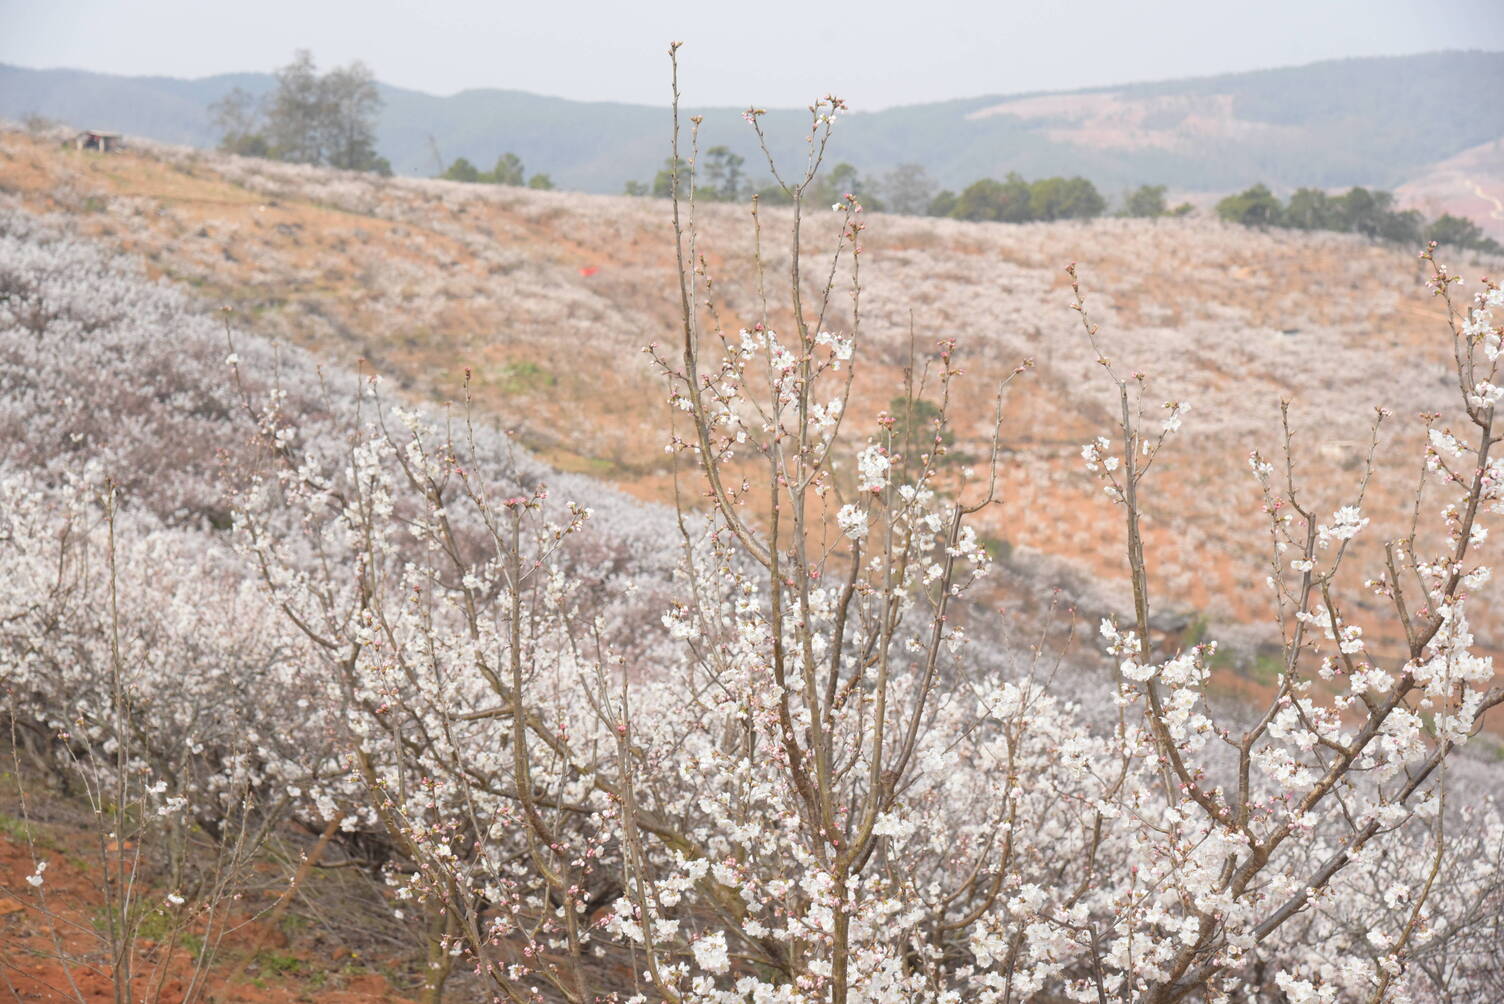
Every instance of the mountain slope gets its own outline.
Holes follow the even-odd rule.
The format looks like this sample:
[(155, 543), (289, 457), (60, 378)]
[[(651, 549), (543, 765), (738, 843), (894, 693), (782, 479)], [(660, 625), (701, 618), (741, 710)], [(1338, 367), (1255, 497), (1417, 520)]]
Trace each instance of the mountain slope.
[[(1108, 421), (1094, 359), (1072, 320), (1061, 264), (1082, 261), (1115, 356), (1156, 375), (1164, 396), (1194, 401), (1198, 450), (1166, 458), (1150, 538), (1167, 560), (1156, 592), (1174, 610), (1199, 610), (1224, 623), (1257, 621), (1261, 600), (1236, 584), (1261, 580), (1267, 559), (1246, 533), (1258, 520), (1245, 462), (1249, 450), (1278, 444), (1278, 398), (1293, 395), (1309, 473), (1335, 507), (1364, 451), (1373, 407), (1444, 409), (1450, 348), (1442, 313), (1419, 277), (1413, 252), (1372, 246), (1351, 235), (1256, 231), (1199, 219), (1010, 225), (874, 216), (864, 237), (862, 323), (869, 353), (856, 383), (851, 422), (870, 420), (898, 392), (913, 330), (922, 348), (941, 336), (961, 337), (969, 378), (958, 398), (957, 450), (987, 456), (992, 387), (1025, 357), (1037, 364), (1009, 397), (1009, 452), (1001, 489), (1011, 505), (981, 518), (983, 527), (1013, 554), (1059, 562), (1020, 573), (1034, 585), (1070, 584), (1075, 595), (1117, 588), (1122, 573), (1119, 549), (1098, 528), (1115, 520), (1114, 510), (1080, 471), (1079, 448)], [(632, 495), (659, 502), (673, 497), (674, 484), (662, 450), (662, 382), (641, 359), (641, 345), (674, 339), (677, 305), (665, 202), (360, 175), (143, 144), (121, 156), (80, 153), (16, 132), (0, 132), (0, 186), (31, 208), (77, 213), (80, 228), (145, 258), (154, 273), (195, 288), (210, 304), (231, 304), (240, 323), (348, 366), (358, 359), (409, 392), (452, 401), (466, 376), (473, 399), (552, 465), (607, 478)], [(759, 315), (751, 236), (743, 207), (711, 204), (698, 210), (724, 316), (733, 327)], [(1412, 491), (1417, 426), (1396, 419), (1390, 434), (1401, 437), (1370, 496), (1389, 505)], [(811, 240), (822, 244), (838, 221), (828, 212), (809, 221)], [(766, 234), (784, 233), (786, 210), (764, 209)], [(1455, 260), (1469, 274), (1496, 272), (1497, 261)], [(851, 323), (841, 294), (828, 321), (834, 329)], [(773, 241), (764, 254), (776, 274), (787, 259)], [(787, 322), (787, 306), (773, 304), (773, 322)]]
[[(841, 123), (840, 157), (873, 174), (902, 162), (922, 162), (943, 185), (959, 186), (983, 175), (1081, 173), (1109, 191), (1140, 182), (1163, 183), (1188, 192), (1219, 192), (1263, 180), (1279, 187), (1368, 185), (1392, 188), (1425, 174), (1431, 165), (1504, 135), (1504, 107), (1492, 97), (1504, 91), (1504, 53), (1457, 52), (1332, 61), (1291, 68), (1061, 93), (977, 98), (849, 114)], [(668, 116), (665, 108), (549, 98), (513, 90), (472, 90), (445, 97), (385, 86), (379, 145), (400, 174), (434, 174), (434, 145), (445, 161), (462, 155), (484, 166), (509, 149), (565, 187), (598, 192), (618, 191), (627, 178), (649, 178), (667, 153)], [(229, 74), (195, 80), (119, 77), (69, 70), (34, 70), (0, 65), (0, 117), (35, 115), (193, 145), (211, 146), (216, 136), (206, 108), (235, 85), (263, 93), (274, 83), (268, 74)], [(725, 143), (742, 153), (758, 175), (763, 161), (737, 109), (691, 109), (704, 116), (702, 147)], [(765, 120), (776, 154), (787, 157), (806, 132), (806, 112), (774, 109)], [(1504, 180), (1489, 177), (1478, 181), (1504, 187)]]

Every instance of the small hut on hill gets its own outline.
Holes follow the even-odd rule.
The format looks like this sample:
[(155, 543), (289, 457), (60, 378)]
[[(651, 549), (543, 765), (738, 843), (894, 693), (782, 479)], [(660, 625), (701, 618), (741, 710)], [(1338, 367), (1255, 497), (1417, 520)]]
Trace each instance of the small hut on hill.
[(86, 130), (77, 134), (70, 143), (78, 150), (92, 150), (105, 153), (113, 152), (123, 147), (123, 137), (118, 133), (96, 130)]

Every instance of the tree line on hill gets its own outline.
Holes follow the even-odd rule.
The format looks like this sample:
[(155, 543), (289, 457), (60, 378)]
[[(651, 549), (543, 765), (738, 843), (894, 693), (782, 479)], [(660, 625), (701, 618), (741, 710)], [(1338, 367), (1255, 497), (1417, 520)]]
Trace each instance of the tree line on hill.
[(535, 189), (550, 190), (555, 187), (548, 174), (540, 172), (527, 176), (522, 160), (514, 153), (508, 152), (500, 156), (492, 170), (488, 172), (481, 171), (465, 157), (456, 158), (439, 177), (443, 179), (468, 183), (478, 183), (508, 186), (524, 186)]
[[(289, 64), (276, 71), (276, 89), (261, 97), (236, 88), (211, 108), (221, 133), (221, 149), (237, 154), (391, 175), (391, 165), (375, 149), (376, 118), (383, 104), (370, 69), (359, 61), (320, 74), (309, 51), (298, 50)], [(1016, 223), (1097, 218), (1108, 211), (1108, 199), (1085, 177), (1052, 176), (1031, 181), (1012, 171), (1004, 179), (980, 178), (958, 192), (941, 190), (920, 164), (904, 163), (877, 177), (862, 174), (853, 164), (841, 162), (816, 177), (804, 194), (807, 205), (836, 204), (851, 194), (870, 210), (966, 220)], [(1474, 221), (1447, 213), (1429, 221), (1417, 210), (1398, 210), (1393, 192), (1356, 187), (1338, 196), (1310, 186), (1297, 189), (1285, 203), (1262, 183), (1218, 201), (1216, 211), (1221, 219), (1249, 226), (1356, 233), (1373, 240), (1412, 245), (1432, 241), (1454, 248), (1504, 254), (1504, 245), (1486, 235)], [(753, 196), (773, 205), (792, 201), (789, 192), (770, 178), (760, 185), (749, 178), (744, 158), (724, 145), (707, 149), (694, 165), (669, 158), (651, 182), (628, 181), (625, 194), (663, 198), (688, 195), (692, 177), (696, 200), (735, 202)], [(454, 181), (549, 189), (555, 186), (547, 173), (527, 174), (520, 158), (511, 151), (500, 156), (491, 171), (482, 171), (464, 157), (456, 158), (438, 177)], [(1164, 185), (1142, 185), (1125, 194), (1115, 215), (1142, 218), (1186, 215), (1193, 210), (1188, 202), (1170, 208)]]
[[(1108, 202), (1091, 181), (1079, 176), (1069, 177), (1055, 176), (1028, 181), (1016, 172), (1011, 172), (1002, 180), (987, 178), (977, 180), (957, 194), (947, 190), (937, 193), (928, 205), (928, 214), (964, 220), (1004, 222), (1026, 222), (1097, 218), (1108, 211)], [(1149, 218), (1190, 213), (1192, 207), (1185, 203), (1170, 210), (1165, 200), (1166, 186), (1144, 185), (1126, 194), (1117, 215)]]
[(1298, 188), (1285, 204), (1265, 184), (1259, 184), (1223, 199), (1215, 205), (1218, 216), (1224, 220), (1248, 226), (1357, 233), (1371, 240), (1410, 245), (1433, 241), (1442, 246), (1493, 253), (1504, 253), (1504, 245), (1486, 235), (1474, 221), (1446, 213), (1428, 222), (1420, 210), (1397, 210), (1393, 192), (1355, 187), (1338, 196), (1313, 188)]
[[(837, 204), (849, 194), (856, 197), (866, 209), (977, 221), (1022, 222), (1096, 218), (1107, 212), (1109, 203), (1092, 182), (1082, 177), (1055, 176), (1028, 181), (1014, 171), (1002, 180), (981, 178), (958, 193), (940, 189), (921, 165), (906, 162), (875, 178), (863, 175), (854, 165), (842, 161), (815, 178), (803, 198), (810, 205)], [(792, 201), (790, 194), (772, 180), (760, 185), (747, 179), (743, 158), (722, 145), (707, 150), (695, 165), (693, 194), (698, 201), (737, 201), (755, 196), (764, 203), (785, 204)], [(1169, 208), (1164, 185), (1144, 185), (1125, 194), (1118, 215), (1147, 218), (1187, 214), (1193, 209), (1188, 203)], [(668, 198), (675, 194), (676, 178), (680, 197), (688, 195), (691, 173), (688, 162), (668, 159), (651, 182), (628, 181), (623, 192), (628, 195)]]
[[(1004, 179), (980, 178), (960, 191), (940, 190), (920, 164), (902, 164), (877, 178), (867, 176), (845, 161), (816, 177), (803, 198), (808, 205), (836, 204), (850, 194), (867, 209), (964, 220), (1017, 223), (1096, 218), (1109, 212), (1109, 202), (1087, 178), (1055, 176), (1030, 181), (1011, 171)], [(1442, 246), (1504, 254), (1504, 246), (1486, 235), (1474, 221), (1446, 213), (1429, 222), (1419, 210), (1396, 210), (1394, 193), (1357, 187), (1337, 196), (1312, 187), (1297, 189), (1285, 204), (1261, 183), (1217, 203), (1216, 212), (1221, 219), (1246, 225), (1356, 233), (1378, 241), (1415, 245), (1434, 240)], [(624, 190), (626, 195), (668, 198), (675, 194), (676, 178), (680, 197), (688, 196), (691, 176), (696, 200), (734, 202), (755, 196), (764, 203), (783, 204), (793, 201), (786, 189), (770, 180), (760, 185), (748, 179), (743, 158), (722, 145), (706, 150), (692, 170), (688, 161), (668, 159), (651, 182), (628, 181)], [(1135, 218), (1182, 217), (1195, 211), (1190, 203), (1169, 206), (1166, 186), (1144, 184), (1125, 193), (1114, 215)]]

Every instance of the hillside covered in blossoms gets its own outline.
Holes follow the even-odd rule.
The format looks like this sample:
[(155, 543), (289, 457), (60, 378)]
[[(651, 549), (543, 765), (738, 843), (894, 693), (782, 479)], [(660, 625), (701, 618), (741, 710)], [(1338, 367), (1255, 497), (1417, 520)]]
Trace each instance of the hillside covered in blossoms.
[[(626, 1001), (1488, 1000), (1502, 991), (1504, 866), (1498, 618), (1483, 552), (1504, 481), (1491, 454), (1500, 320), (1499, 259), (1374, 244), (1354, 235), (1250, 229), (1200, 217), (1004, 225), (866, 213), (855, 200), (792, 209), (603, 196), (357, 174), (133, 141), (124, 152), (94, 155), (17, 126), (0, 132), (0, 666), (12, 762), (1, 804), (0, 975), (21, 1000), (84, 1000), (107, 983), (142, 1000), (364, 999)], [(381, 962), (325, 964), (336, 949)]]
[[(980, 457), (990, 433), (987, 384), (1029, 358), (1035, 371), (1010, 393), (1003, 494), (1020, 504), (987, 517), (986, 535), (1021, 560), (1043, 559), (1086, 600), (1126, 579), (1116, 542), (1095, 530), (1112, 508), (1080, 474), (1079, 446), (1106, 417), (1089, 346), (1076, 336), (1063, 266), (1079, 259), (1098, 290), (1095, 309), (1124, 364), (1153, 373), (1163, 392), (1193, 403), (1202, 450), (1162, 461), (1170, 470), (1149, 532), (1166, 557), (1160, 589), (1181, 619), (1261, 620), (1266, 610), (1245, 605), (1236, 584), (1262, 578), (1265, 556), (1245, 531), (1259, 502), (1244, 462), (1249, 451), (1276, 443), (1282, 397), (1309, 443), (1304, 465), (1332, 486), (1367, 450), (1372, 409), (1439, 411), (1448, 400), (1450, 347), (1434, 335), (1439, 313), (1412, 252), (1347, 236), (1257, 230), (1198, 219), (992, 226), (878, 215), (864, 249), (862, 322), (870, 354), (854, 388), (856, 406), (873, 416), (898, 394), (911, 347), (951, 336), (972, 379), (954, 431), (958, 454)], [(213, 310), (231, 307), (231, 324), (308, 350), (343, 367), (364, 366), (421, 400), (453, 401), (465, 392), (541, 459), (561, 468), (591, 475), (647, 502), (673, 501), (661, 439), (662, 386), (639, 350), (672, 335), (676, 317), (666, 207), (659, 201), (372, 177), (139, 144), (139, 152), (102, 161), (69, 157), (20, 132), (6, 133), (7, 185), (29, 208), (74, 215), (81, 233), (106, 239)], [(746, 210), (714, 204), (698, 208), (722, 309), (742, 315), (757, 302)], [(1397, 500), (1412, 489), (1408, 467), (1398, 466), (1372, 488)], [(837, 226), (819, 215), (807, 225), (815, 249)], [(781, 210), (767, 209), (768, 230), (787, 226)], [(1467, 256), (1485, 274), (1493, 260)]]

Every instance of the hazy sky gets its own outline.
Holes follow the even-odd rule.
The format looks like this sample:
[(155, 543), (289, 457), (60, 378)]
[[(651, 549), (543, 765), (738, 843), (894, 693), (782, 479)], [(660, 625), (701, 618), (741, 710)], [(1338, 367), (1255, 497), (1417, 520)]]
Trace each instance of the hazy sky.
[(0, 0), (0, 61), (31, 67), (68, 67), (115, 73), (196, 76), (282, 66), (296, 47), (311, 48), (322, 67), (362, 58), (384, 82), (439, 94), (475, 87), (499, 87), (573, 98), (662, 104), (667, 98), (666, 43), (683, 40), (681, 82), (687, 101), (698, 104), (790, 106), (832, 91), (860, 109), (974, 95), (1099, 85), (1289, 65), (1334, 57), (1409, 53), (1451, 48), (1504, 49), (1500, 0), (1251, 0), (973, 0), (847, 0), (843, 3), (777, 0), (685, 3), (525, 0)]

